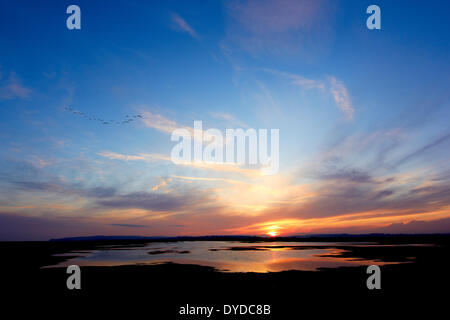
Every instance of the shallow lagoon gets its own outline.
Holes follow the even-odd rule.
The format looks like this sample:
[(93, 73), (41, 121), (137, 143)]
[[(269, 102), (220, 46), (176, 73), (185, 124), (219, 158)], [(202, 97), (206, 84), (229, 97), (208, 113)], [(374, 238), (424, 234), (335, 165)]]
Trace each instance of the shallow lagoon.
[(168, 263), (191, 264), (214, 267), (217, 271), (226, 272), (276, 272), (292, 270), (314, 271), (323, 268), (330, 268), (360, 266), (375, 264), (379, 265), (401, 263), (393, 261), (388, 262), (344, 256), (341, 255), (347, 251), (344, 247), (367, 246), (382, 246), (371, 243), (339, 243), (288, 242), (252, 243), (236, 241), (182, 241), (178, 242), (153, 242), (140, 246), (103, 246), (87, 251), (77, 251), (60, 254), (55, 256), (67, 256), (67, 260), (51, 267), (65, 267), (72, 264), (83, 266), (147, 265)]

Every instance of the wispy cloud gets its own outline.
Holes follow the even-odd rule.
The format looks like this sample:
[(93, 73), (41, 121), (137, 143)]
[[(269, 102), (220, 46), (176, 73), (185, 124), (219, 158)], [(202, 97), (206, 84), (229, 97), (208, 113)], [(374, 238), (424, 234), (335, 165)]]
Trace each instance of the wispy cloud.
[(232, 184), (245, 184), (245, 182), (237, 180), (221, 178), (200, 177), (181, 176), (173, 175), (172, 175), (173, 178), (182, 179), (180, 180), (197, 181), (210, 181), (208, 182), (215, 181), (224, 182)]
[(124, 224), (114, 223), (109, 225), (114, 226), (130, 228), (146, 228), (150, 227), (146, 225), (128, 224)]
[[(201, 133), (201, 137), (199, 141), (206, 143), (203, 139), (211, 140), (212, 136), (206, 131), (208, 130), (198, 128), (196, 129), (192, 126), (183, 125), (165, 117), (160, 114), (154, 113), (144, 110), (140, 112), (144, 117), (141, 119), (146, 127), (155, 129), (159, 131), (167, 134), (171, 134), (177, 129), (183, 129), (188, 131), (191, 135), (192, 139), (199, 139), (195, 132)], [(248, 128), (248, 125), (241, 121), (235, 118), (231, 115), (226, 113), (209, 113), (214, 118), (224, 120), (240, 128)], [(144, 160), (142, 159), (136, 159), (139, 160)]]
[(192, 127), (183, 125), (173, 120), (169, 119), (162, 115), (157, 113), (149, 112), (151, 111), (142, 110), (141, 113), (143, 117), (142, 121), (146, 127), (155, 129), (161, 132), (168, 134), (172, 134), (174, 130), (179, 129), (186, 129), (194, 138), (194, 128)]
[(417, 221), (415, 220), (405, 223), (402, 222), (394, 223), (386, 227), (381, 228), (378, 232), (391, 233), (419, 233), (417, 232), (424, 233), (448, 233), (450, 229), (450, 218), (443, 218), (445, 219), (440, 219), (428, 221)]
[(178, 124), (174, 121), (167, 118), (159, 114), (153, 113), (149, 111), (143, 111), (140, 113), (142, 113), (144, 117), (141, 121), (148, 127), (153, 128), (159, 131), (171, 134), (175, 129), (180, 128), (180, 125)]
[[(236, 173), (241, 174), (245, 176), (253, 177), (260, 176), (260, 168), (246, 168), (242, 167), (237, 164), (233, 163), (223, 163), (184, 161), (180, 161), (177, 165), (195, 168), (197, 169), (208, 170), (216, 171), (224, 173)], [(141, 153), (134, 155), (129, 155), (123, 154), (107, 151), (97, 153), (98, 155), (112, 160), (135, 161), (141, 161), (152, 162), (161, 161), (172, 162), (171, 157), (159, 154), (153, 154)]]
[(229, 23), (228, 37), (246, 51), (253, 53), (260, 51), (276, 53), (298, 51), (301, 49), (304, 43), (304, 35), (309, 34), (312, 30), (311, 26), (318, 22), (323, 6), (322, 1), (288, 0), (245, 0), (247, 1), (236, 0), (227, 3), (227, 10), (231, 18)]
[(249, 30), (255, 33), (274, 33), (283, 32), (291, 30), (297, 30), (311, 24), (316, 17), (315, 14), (321, 5), (321, 1), (289, 0), (276, 1), (272, 0), (250, 0), (246, 1), (232, 1), (229, 5), (229, 13)]
[(170, 161), (170, 157), (158, 154), (154, 154), (140, 153), (136, 155), (129, 155), (123, 154), (107, 151), (103, 151), (103, 152), (96, 153), (100, 156), (107, 158), (111, 160), (122, 160), (129, 161), (140, 160), (149, 162), (162, 161)]
[(168, 182), (169, 184), (172, 180), (172, 178), (160, 178), (160, 183), (156, 185), (152, 188), (152, 191), (156, 191), (164, 188), (168, 186)]
[(227, 113), (223, 112), (210, 112), (211, 116), (215, 118), (230, 121), (235, 121), (235, 118), (231, 115)]
[(291, 83), (300, 87), (307, 89), (317, 89), (324, 90), (326, 85), (325, 81), (312, 79), (304, 77), (300, 75), (295, 74), (266, 68), (261, 69), (266, 72), (286, 78), (292, 81), (291, 82)]
[(347, 119), (351, 120), (353, 119), (354, 109), (351, 102), (350, 96), (347, 89), (343, 83), (343, 82), (331, 76), (329, 78), (331, 86), (330, 91), (333, 96), (335, 102), (338, 107), (345, 115)]
[(104, 207), (124, 209), (134, 208), (160, 212), (163, 211), (171, 211), (178, 210), (178, 211), (195, 206), (199, 203), (205, 203), (207, 200), (207, 195), (199, 192), (191, 191), (185, 191), (184, 193), (180, 194), (174, 192), (170, 193), (161, 193), (137, 192), (124, 195), (120, 195), (106, 199), (101, 199), (96, 203)]
[(330, 76), (325, 80), (308, 78), (300, 75), (295, 74), (271, 69), (263, 68), (262, 70), (269, 73), (288, 79), (294, 85), (298, 86), (303, 89), (318, 89), (322, 91), (326, 90), (331, 94), (336, 105), (344, 114), (347, 120), (353, 120), (354, 108), (352, 104), (350, 95), (344, 83), (335, 77)]
[(175, 29), (178, 31), (182, 32), (187, 33), (191, 36), (196, 39), (199, 39), (199, 37), (197, 33), (182, 17), (175, 13), (174, 12), (171, 16), (172, 21), (175, 25)]
[(232, 115), (228, 113), (224, 112), (210, 112), (210, 115), (214, 118), (216, 119), (225, 121), (231, 124), (234, 124), (241, 128), (248, 128), (249, 126), (243, 122), (237, 119)]
[(426, 153), (431, 149), (437, 146), (450, 140), (450, 133), (448, 133), (435, 140), (430, 142), (424, 146), (405, 156), (399, 160), (397, 162), (395, 165), (398, 166), (414, 158)]
[(32, 90), (22, 85), (20, 80), (17, 78), (16, 74), (12, 72), (6, 80), (0, 82), (0, 99), (8, 100), (17, 98), (22, 99), (26, 98), (31, 94)]

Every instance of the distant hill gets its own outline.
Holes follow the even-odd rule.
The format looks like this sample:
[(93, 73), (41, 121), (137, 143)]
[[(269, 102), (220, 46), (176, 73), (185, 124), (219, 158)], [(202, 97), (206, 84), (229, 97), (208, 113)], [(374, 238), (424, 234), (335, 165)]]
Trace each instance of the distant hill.
[(89, 241), (124, 240), (163, 240), (167, 241), (200, 240), (254, 240), (259, 238), (264, 239), (264, 237), (254, 236), (240, 235), (236, 236), (230, 235), (219, 235), (197, 236), (178, 236), (174, 237), (154, 236), (150, 237), (144, 236), (113, 236), (98, 235), (94, 236), (90, 236), (70, 237), (51, 239), (48, 241)]
[(145, 241), (251, 241), (249, 242), (258, 241), (334, 241), (375, 241), (377, 238), (382, 239), (393, 238), (391, 239), (404, 238), (415, 238), (443, 236), (448, 238), (449, 234), (394, 234), (373, 233), (369, 234), (304, 234), (285, 237), (252, 236), (248, 235), (219, 235), (197, 236), (180, 236), (172, 237), (154, 236), (150, 237), (144, 236), (107, 236), (103, 235), (89, 236), (71, 237), (52, 239), (48, 240), (53, 242), (62, 241)]

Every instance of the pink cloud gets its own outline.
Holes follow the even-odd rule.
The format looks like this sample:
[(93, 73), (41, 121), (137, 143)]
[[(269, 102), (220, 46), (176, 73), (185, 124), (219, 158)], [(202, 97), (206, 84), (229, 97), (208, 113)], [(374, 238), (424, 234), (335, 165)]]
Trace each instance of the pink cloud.
[[(233, 1), (228, 4), (228, 13), (231, 18), (228, 24), (227, 40), (237, 44), (246, 51), (253, 53), (260, 51), (274, 53), (280, 53), (284, 54), (288, 53), (297, 52), (306, 45), (309, 39), (318, 32), (322, 32), (327, 29), (326, 25), (321, 22), (328, 11), (323, 5), (323, 1), (283, 0), (278, 1), (270, 0), (249, 0), (247, 1)], [(316, 40), (313, 45), (318, 45)], [(320, 28), (313, 28), (318, 25)], [(321, 36), (320, 39), (325, 38)]]
[(0, 84), (0, 99), (8, 100), (12, 99), (17, 98), (23, 99), (28, 97), (32, 90), (26, 87), (25, 86), (24, 87), (16, 76), (15, 73), (11, 73), (7, 80), (5, 81), (1, 81)]
[(317, 12), (321, 6), (321, 1), (283, 0), (276, 1), (270, 0), (251, 0), (247, 1), (233, 1), (229, 7), (230, 14), (251, 32), (260, 34), (286, 32), (303, 28), (311, 24), (315, 20)]
[(330, 77), (330, 85), (331, 83), (330, 91), (338, 108), (343, 112), (348, 120), (352, 120), (353, 118), (354, 109), (348, 91), (343, 82), (339, 80), (334, 77)]
[(181, 17), (177, 14), (176, 13), (172, 14), (172, 20), (175, 24), (177, 30), (183, 32), (187, 33), (193, 37), (193, 38), (198, 39), (199, 37), (196, 31)]

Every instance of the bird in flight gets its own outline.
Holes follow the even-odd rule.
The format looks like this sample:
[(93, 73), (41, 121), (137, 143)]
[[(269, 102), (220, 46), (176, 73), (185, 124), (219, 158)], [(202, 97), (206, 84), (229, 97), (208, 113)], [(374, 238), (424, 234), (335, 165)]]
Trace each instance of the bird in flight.
[(85, 113), (72, 108), (73, 107), (66, 106), (65, 110), (75, 115), (80, 116), (90, 121), (96, 121), (103, 125), (107, 125), (114, 124), (119, 125), (128, 124), (138, 119), (144, 119), (143, 115), (138, 114), (132, 115), (127, 115), (126, 114), (125, 119), (117, 120), (110, 120), (108, 121), (104, 119), (90, 116)]

